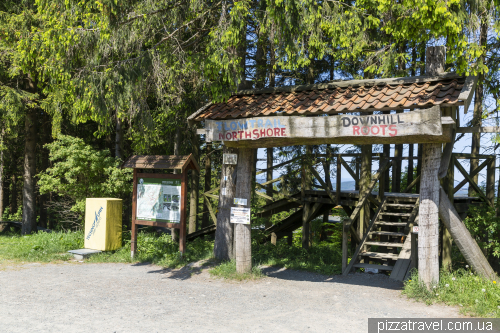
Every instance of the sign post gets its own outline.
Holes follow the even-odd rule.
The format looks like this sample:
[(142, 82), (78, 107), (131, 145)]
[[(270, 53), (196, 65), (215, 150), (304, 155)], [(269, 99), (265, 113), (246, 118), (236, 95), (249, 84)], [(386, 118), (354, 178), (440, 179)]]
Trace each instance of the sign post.
[[(131, 248), (131, 257), (133, 258), (137, 250), (137, 226), (140, 225), (179, 229), (179, 252), (184, 253), (186, 249), (186, 214), (187, 192), (187, 173), (189, 169), (200, 169), (198, 165), (191, 155), (186, 156), (132, 156), (124, 163), (123, 167), (129, 167), (134, 168), (133, 175), (133, 182)], [(151, 173), (139, 173), (137, 169), (181, 169), (181, 174)]]

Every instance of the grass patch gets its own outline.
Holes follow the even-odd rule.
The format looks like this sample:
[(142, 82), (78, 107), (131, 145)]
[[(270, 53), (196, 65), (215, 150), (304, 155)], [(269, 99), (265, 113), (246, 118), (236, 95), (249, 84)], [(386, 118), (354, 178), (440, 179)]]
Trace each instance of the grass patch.
[(342, 257), (341, 246), (337, 239), (332, 237), (329, 241), (325, 241), (314, 243), (310, 249), (306, 250), (301, 247), (301, 233), (295, 233), (292, 245), (288, 245), (286, 239), (280, 239), (275, 246), (269, 243), (260, 244), (257, 242), (253, 242), (252, 247), (252, 253), (253, 261), (259, 265), (283, 267), (289, 269), (302, 270), (327, 275), (334, 275), (342, 273), (341, 259)]
[[(130, 232), (123, 232), (123, 247), (115, 251), (104, 252), (90, 257), (86, 262), (125, 262), (129, 263), (138, 262), (149, 262), (163, 267), (176, 268), (183, 266), (191, 262), (211, 258), (213, 250), (213, 241), (209, 240), (199, 239), (187, 243), (186, 253), (182, 256), (178, 249), (178, 243), (172, 241), (170, 235), (164, 234), (159, 235), (154, 232), (138, 232), (138, 250), (133, 261), (130, 256)], [(31, 262), (53, 262), (61, 260), (68, 260), (74, 257), (66, 251), (84, 248), (84, 236), (82, 231), (76, 232), (57, 232), (47, 233), (41, 232), (24, 236), (14, 232), (8, 232), (0, 235), (0, 259)]]
[(9, 232), (0, 236), (0, 259), (9, 260), (31, 262), (50, 262), (69, 259), (73, 256), (65, 252), (69, 250), (83, 248), (83, 232), (58, 232), (48, 233), (42, 232), (30, 235), (22, 236), (13, 232)]
[(244, 280), (254, 280), (262, 278), (264, 276), (259, 267), (253, 266), (251, 272), (241, 274), (236, 271), (236, 264), (234, 260), (232, 261), (226, 261), (210, 269), (209, 272), (213, 277), (224, 278), (224, 279), (241, 281)]
[(452, 305), (459, 306), (462, 314), (478, 317), (500, 318), (500, 289), (498, 281), (491, 281), (478, 276), (468, 269), (460, 269), (450, 272), (446, 271), (442, 271), (440, 275), (440, 282), (434, 286), (430, 292), (419, 280), (418, 275), (415, 271), (410, 280), (405, 283), (403, 293), (409, 297), (429, 304), (438, 303), (444, 303), (448, 305)]

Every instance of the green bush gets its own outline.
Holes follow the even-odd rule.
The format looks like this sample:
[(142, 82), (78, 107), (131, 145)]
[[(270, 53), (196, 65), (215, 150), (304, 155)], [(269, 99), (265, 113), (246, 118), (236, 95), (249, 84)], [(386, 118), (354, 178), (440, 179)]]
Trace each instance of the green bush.
[[(93, 197), (113, 197), (124, 198), (130, 194), (132, 189), (132, 170), (120, 168), (121, 160), (110, 157), (108, 150), (97, 150), (86, 144), (82, 139), (70, 136), (60, 135), (55, 141), (46, 145), (50, 152), (49, 158), (52, 163), (52, 167), (39, 174), (38, 186), (39, 184), (41, 194), (50, 192), (60, 197), (53, 204), (57, 205), (53, 211), (57, 214), (61, 215), (61, 211), (67, 211), (66, 216), (61, 216), (62, 220), (69, 220), (75, 222), (82, 222), (85, 208), (85, 199)], [(62, 204), (66, 207), (58, 207)]]
[(420, 282), (416, 269), (413, 273), (411, 279), (406, 282), (404, 288), (403, 293), (409, 297), (430, 304), (437, 302), (441, 302), (450, 305), (459, 306), (461, 313), (473, 316), (500, 318), (500, 287), (498, 281), (491, 281), (478, 276), (467, 267), (450, 272), (444, 269), (440, 275), (440, 282), (432, 287), (430, 291)]
[(483, 204), (479, 206), (470, 206), (468, 214), (464, 222), (471, 234), (476, 240), (478, 244), (489, 256), (500, 257), (500, 220), (496, 215), (496, 209), (486, 204)]

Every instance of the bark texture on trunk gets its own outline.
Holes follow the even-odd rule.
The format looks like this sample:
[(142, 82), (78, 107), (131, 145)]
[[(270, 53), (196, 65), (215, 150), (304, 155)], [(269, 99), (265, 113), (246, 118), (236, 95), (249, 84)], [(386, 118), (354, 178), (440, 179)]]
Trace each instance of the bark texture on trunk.
[[(215, 235), (214, 252), (215, 259), (224, 260), (230, 260), (234, 258), (233, 245), (234, 237), (233, 233), (234, 229), (233, 226), (230, 222), (230, 212), (234, 197), (236, 185), (236, 165), (223, 164), (222, 166), (219, 196), (219, 204), (217, 216), (217, 226)], [(238, 154), (238, 149), (224, 146), (223, 154)], [(239, 161), (240, 156), (238, 156)]]
[[(247, 203), (246, 208), (251, 208), (251, 201), (253, 181), (251, 177), (252, 173), (251, 171), (252, 167), (255, 163), (255, 149), (245, 148), (239, 150), (237, 169), (237, 185), (235, 191), (235, 197), (246, 199)], [(235, 224), (236, 269), (238, 273), (246, 273), (250, 272), (252, 268), (251, 251), (251, 224), (239, 224)]]
[[(196, 232), (198, 210), (198, 206), (199, 178), (199, 172), (193, 169), (191, 175), (191, 183), (190, 202), (188, 231), (188, 233)], [(194, 133), (192, 143), (193, 147), (192, 153), (194, 158), (198, 163), (199, 157), (199, 145), (198, 134)]]
[(123, 139), (123, 134), (122, 121), (121, 119), (117, 117), (116, 124), (115, 143), (115, 157), (122, 159), (123, 159), (122, 151)]
[(4, 211), (4, 146), (4, 138), (5, 132), (4, 128), (2, 128), (0, 134), (0, 219), (1, 221)]
[[(39, 206), (40, 212), (39, 225), (44, 228), (48, 228), (48, 218), (47, 203), (49, 198), (49, 194), (44, 194), (39, 196)], [(49, 114), (44, 114), (44, 119), (43, 128), (41, 132), (43, 135), (43, 145), (50, 143), (51, 137), (51, 120)], [(41, 149), (41, 171), (45, 171), (49, 166), (49, 150), (43, 147)]]
[[(211, 172), (212, 174), (211, 165), (212, 142), (207, 142), (206, 145), (205, 168), (204, 188), (204, 192), (208, 192), (211, 188)], [(210, 215), (209, 210), (207, 204), (207, 200), (204, 200), (203, 209), (202, 223), (201, 227), (203, 228), (208, 226), (211, 224), (210, 219)]]
[[(360, 196), (366, 192), (371, 182), (372, 153), (372, 145), (362, 145), (361, 148), (360, 178)], [(361, 210), (359, 219), (358, 228), (358, 234), (361, 240), (364, 236), (365, 230), (370, 221), (370, 211), (369, 202), (367, 201), (363, 206)]]
[(304, 201), (306, 195), (305, 191), (311, 189), (312, 180), (311, 177), (311, 173), (309, 169), (309, 160), (311, 156), (311, 146), (306, 146), (306, 154), (305, 158), (302, 162), (302, 176), (301, 195), (303, 204), (302, 227), (302, 248), (309, 249), (311, 244), (310, 235), (310, 225), (309, 220), (308, 222), (311, 207), (310, 203)]
[(36, 148), (37, 134), (36, 130), (37, 118), (37, 114), (35, 110), (30, 110), (26, 113), (25, 120), (25, 143), (24, 162), (23, 185), (23, 212), (22, 229), (21, 231), (23, 235), (30, 234), (37, 230), (36, 221), (36, 210), (35, 203), (36, 199), (35, 188), (36, 160)]

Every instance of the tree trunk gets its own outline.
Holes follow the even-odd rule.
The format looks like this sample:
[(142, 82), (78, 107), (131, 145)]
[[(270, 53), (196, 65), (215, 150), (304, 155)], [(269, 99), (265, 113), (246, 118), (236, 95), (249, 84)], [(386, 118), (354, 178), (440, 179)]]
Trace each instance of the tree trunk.
[[(189, 222), (189, 233), (196, 232), (199, 197), (198, 199), (199, 183), (199, 172), (193, 168), (191, 176), (191, 183), (190, 204), (190, 208), (189, 213), (190, 211)], [(195, 160), (198, 162), (199, 158), (199, 143), (198, 136), (195, 131), (193, 138), (192, 145), (193, 149), (192, 153)]]
[[(40, 226), (47, 229), (48, 223), (48, 218), (47, 205), (49, 194), (44, 194), (39, 196), (40, 215), (39, 222)], [(45, 113), (44, 116), (44, 125), (42, 131), (43, 137), (42, 141), (44, 145), (50, 142), (51, 134), (51, 125), (50, 116)], [(49, 152), (47, 148), (41, 147), (41, 171), (45, 171), (49, 166)]]
[[(367, 191), (371, 181), (372, 152), (372, 145), (361, 145), (360, 182), (360, 187), (359, 194), (360, 198)], [(370, 208), (368, 200), (363, 206), (360, 212), (359, 218), (358, 229), (358, 235), (361, 240), (364, 236), (366, 226), (369, 225), (370, 219)]]
[[(271, 181), (273, 178), (273, 170), (271, 169), (273, 165), (273, 161), (274, 149), (272, 148), (268, 148), (266, 149), (267, 157), (267, 164), (266, 168), (268, 169), (266, 175), (266, 181)], [(273, 184), (271, 183), (266, 186), (266, 193), (269, 197), (273, 197)], [(265, 227), (267, 228), (271, 227), (271, 217), (270, 217), (266, 220)], [(269, 204), (273, 202), (270, 200), (267, 200), (268, 205)]]
[[(234, 258), (233, 247), (233, 224), (230, 223), (230, 211), (233, 204), (233, 200), (235, 196), (236, 180), (236, 165), (226, 164), (222, 164), (221, 176), (219, 196), (219, 204), (217, 216), (217, 224), (214, 247), (214, 255), (216, 259), (223, 260), (230, 260)], [(224, 146), (223, 154), (238, 154), (238, 149)], [(238, 161), (240, 157), (238, 156)]]
[(303, 204), (302, 227), (302, 248), (309, 249), (311, 244), (310, 233), (310, 224), (308, 220), (310, 212), (310, 202), (304, 202), (306, 195), (305, 191), (311, 189), (312, 180), (311, 177), (311, 173), (309, 169), (309, 165), (311, 156), (311, 146), (306, 146), (306, 155), (302, 162), (302, 178), (301, 195)]
[[(392, 192), (401, 192), (401, 174), (402, 160), (400, 159), (394, 159), (393, 166), (392, 188)], [(401, 144), (395, 144), (394, 157), (398, 158), (402, 157), (403, 153), (403, 145)], [(399, 114), (403, 111), (398, 111)]]
[[(212, 174), (211, 165), (212, 143), (207, 141), (206, 145), (205, 168), (204, 191), (204, 192), (208, 192), (211, 188), (211, 172)], [(202, 221), (202, 228), (206, 227), (210, 225), (210, 215), (206, 200), (204, 198)]]
[[(178, 155), (181, 153), (179, 153), (181, 142), (181, 137), (180, 128), (178, 125), (175, 132), (174, 141), (174, 155)], [(171, 236), (173, 241), (177, 241), (179, 240), (178, 233), (178, 229), (174, 228), (171, 228)], [(172, 172), (175, 174), (179, 174), (180, 172), (181, 171), (176, 169)]]
[(25, 143), (24, 164), (23, 187), (23, 209), (22, 232), (23, 235), (30, 234), (35, 231), (37, 231), (36, 218), (36, 211), (35, 202), (36, 198), (35, 191), (36, 158), (36, 148), (37, 134), (36, 130), (37, 118), (37, 112), (34, 110), (28, 110), (25, 117)]
[(408, 171), (407, 184), (406, 186), (410, 185), (413, 181), (413, 171), (414, 165), (413, 161), (414, 151), (414, 146), (413, 144), (409, 144), (409, 152), (408, 157), (409, 155), (408, 164)]
[(4, 140), (5, 130), (3, 127), (0, 133), (0, 220), (1, 222), (4, 211)]
[[(237, 169), (237, 185), (235, 191), (235, 197), (242, 198), (247, 200), (246, 208), (251, 208), (251, 203), (252, 190), (253, 182), (251, 176), (251, 169), (254, 164), (255, 152), (256, 149), (244, 148), (239, 150)], [(236, 269), (238, 273), (249, 273), (252, 269), (251, 246), (251, 224), (242, 224), (239, 223), (235, 225)]]
[(115, 157), (118, 158), (123, 159), (122, 151), (123, 141), (123, 134), (122, 121), (121, 119), (117, 117), (116, 122), (115, 144)]
[(18, 208), (18, 201), (17, 182), (17, 176), (15, 172), (17, 172), (16, 167), (15, 169), (14, 167), (13, 172), (11, 179), (11, 189), (12, 187), (11, 195), (10, 210), (10, 214), (14, 214), (17, 212)]

